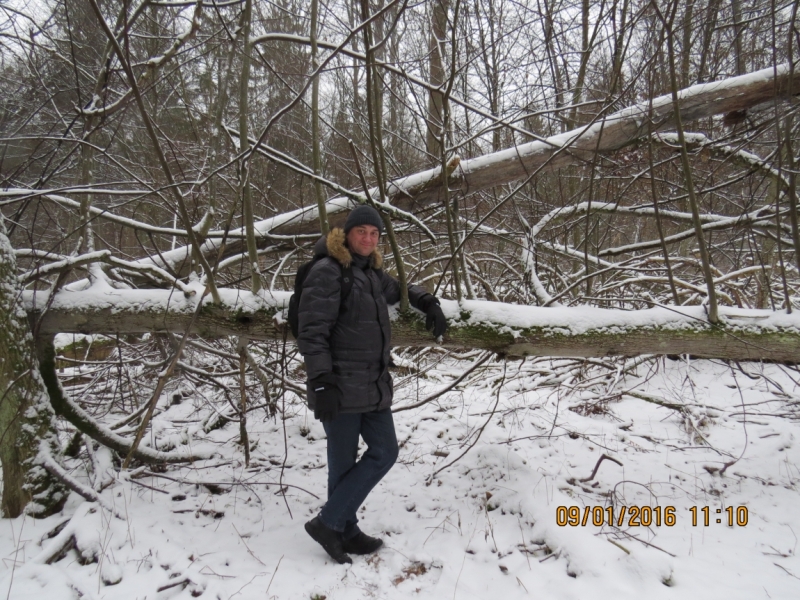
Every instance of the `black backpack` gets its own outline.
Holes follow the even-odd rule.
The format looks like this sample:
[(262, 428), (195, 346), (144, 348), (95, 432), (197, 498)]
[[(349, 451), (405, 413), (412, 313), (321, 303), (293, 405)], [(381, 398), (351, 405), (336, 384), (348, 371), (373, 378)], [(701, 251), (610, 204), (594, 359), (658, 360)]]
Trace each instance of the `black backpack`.
[[(309, 272), (316, 262), (328, 255), (325, 254), (318, 254), (311, 260), (300, 266), (296, 274), (294, 285), (294, 292), (290, 298), (288, 310), (288, 320), (293, 337), (297, 340), (299, 332), (299, 307), (303, 284)], [(342, 274), (339, 280), (341, 284), (341, 301), (347, 298), (353, 286), (353, 277), (352, 266), (342, 267)]]

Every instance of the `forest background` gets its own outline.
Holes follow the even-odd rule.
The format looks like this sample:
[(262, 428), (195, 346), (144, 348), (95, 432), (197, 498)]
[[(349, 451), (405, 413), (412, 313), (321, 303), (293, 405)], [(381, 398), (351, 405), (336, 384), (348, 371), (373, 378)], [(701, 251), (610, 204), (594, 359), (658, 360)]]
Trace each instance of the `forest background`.
[[(800, 264), (797, 198), (798, 6), (792, 2), (744, 0), (340, 1), (2, 0), (0, 16), (0, 284), (3, 326), (0, 330), (0, 456), (3, 468), (2, 514), (46, 516), (62, 511), (70, 492), (103, 506), (103, 490), (150, 469), (211, 459), (199, 440), (222, 427), (236, 429), (234, 449), (250, 467), (253, 423), (285, 422), (303, 412), (304, 368), (281, 317), (297, 267), (310, 258), (312, 244), (359, 202), (377, 205), (386, 222), (386, 269), (401, 280), (420, 283), (441, 298), (452, 329), (440, 345), (429, 339), (419, 316), (402, 301), (394, 323), (397, 375), (426, 376), (428, 361), (452, 363), (457, 374), (415, 405), (434, 402), (486, 370), (525, 370), (521, 357), (544, 356), (549, 387), (584, 378), (591, 369), (623, 373), (634, 356), (641, 366), (680, 356), (783, 363), (790, 380), (800, 357)], [(161, 436), (153, 420), (186, 397), (196, 407), (181, 434)], [(594, 401), (603, 413), (611, 395)]]

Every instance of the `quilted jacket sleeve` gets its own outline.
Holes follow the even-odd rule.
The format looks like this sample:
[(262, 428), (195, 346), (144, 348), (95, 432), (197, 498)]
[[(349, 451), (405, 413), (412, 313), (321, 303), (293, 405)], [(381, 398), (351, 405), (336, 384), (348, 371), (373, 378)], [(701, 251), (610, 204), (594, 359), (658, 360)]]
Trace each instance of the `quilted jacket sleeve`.
[(338, 318), (341, 299), (341, 268), (333, 259), (327, 258), (319, 261), (312, 267), (303, 284), (298, 313), (299, 326), (298, 347), (305, 360), (308, 378), (312, 379), (333, 371), (330, 344), (331, 334)]
[[(381, 276), (383, 295), (389, 305), (394, 304), (400, 301), (400, 284), (395, 278), (387, 274), (383, 270), (379, 271)], [(408, 289), (409, 301), (412, 307), (418, 308), (418, 300), (428, 293), (425, 289), (417, 285), (409, 284)]]

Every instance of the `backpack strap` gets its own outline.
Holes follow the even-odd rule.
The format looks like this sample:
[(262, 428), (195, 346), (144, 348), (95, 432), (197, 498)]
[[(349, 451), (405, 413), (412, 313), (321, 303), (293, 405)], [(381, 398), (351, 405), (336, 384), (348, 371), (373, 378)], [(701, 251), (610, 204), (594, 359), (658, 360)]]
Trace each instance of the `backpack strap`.
[(341, 299), (343, 300), (347, 298), (351, 291), (353, 286), (354, 280), (352, 266), (348, 266), (346, 267), (342, 267), (341, 288)]

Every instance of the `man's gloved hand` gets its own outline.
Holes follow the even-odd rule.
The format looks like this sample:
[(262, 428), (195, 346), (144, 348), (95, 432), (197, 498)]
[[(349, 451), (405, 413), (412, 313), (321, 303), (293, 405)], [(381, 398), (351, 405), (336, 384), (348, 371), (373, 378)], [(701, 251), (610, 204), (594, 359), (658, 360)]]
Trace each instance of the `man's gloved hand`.
[(338, 416), (341, 404), (342, 394), (336, 383), (336, 376), (332, 373), (327, 373), (308, 381), (308, 384), (314, 392), (315, 398), (315, 404), (314, 417), (322, 422), (330, 421), (334, 419)]
[(426, 313), (426, 329), (430, 331), (432, 328), (434, 338), (438, 339), (446, 332), (448, 325), (440, 306), (437, 298), (431, 294), (426, 294), (417, 301), (417, 308)]

